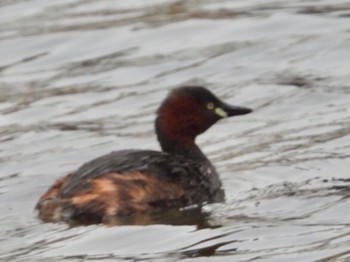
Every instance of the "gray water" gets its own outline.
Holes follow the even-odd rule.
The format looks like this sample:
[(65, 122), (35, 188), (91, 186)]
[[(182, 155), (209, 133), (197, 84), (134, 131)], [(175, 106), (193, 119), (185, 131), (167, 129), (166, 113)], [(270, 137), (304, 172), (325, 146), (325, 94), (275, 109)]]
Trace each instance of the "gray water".
[[(122, 1), (102, 0), (0, 0), (0, 261), (240, 261), (293, 262), (297, 261), (342, 262), (350, 261), (350, 160), (350, 2), (338, 0), (301, 1), (243, 0), (199, 0), (195, 1), (135, 0)], [(158, 105), (171, 88), (187, 84), (205, 85), (225, 101), (256, 109), (252, 114), (222, 121), (199, 138), (198, 143), (218, 169), (228, 198), (225, 203), (204, 206), (206, 226), (197, 221), (176, 226), (171, 220), (152, 224), (109, 227), (97, 225), (70, 228), (64, 224), (45, 224), (38, 220), (33, 209), (38, 198), (55, 180), (89, 160), (114, 150), (129, 148), (159, 149), (153, 130), (154, 115)]]

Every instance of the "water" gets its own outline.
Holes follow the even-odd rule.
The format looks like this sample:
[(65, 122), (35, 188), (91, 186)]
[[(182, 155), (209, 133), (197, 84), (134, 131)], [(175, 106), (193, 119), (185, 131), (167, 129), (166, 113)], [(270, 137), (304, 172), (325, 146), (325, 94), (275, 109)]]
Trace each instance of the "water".
[[(1, 0), (0, 8), (0, 260), (5, 261), (291, 261), (350, 262), (350, 200), (350, 108), (350, 47), (350, 2), (341, 0), (297, 1), (238, 1), (208, 0), (186, 1), (158, 1)], [(205, 85), (227, 102), (254, 108), (253, 114), (223, 121), (198, 139), (200, 145), (217, 167), (225, 188), (227, 199), (226, 203), (209, 205), (204, 208), (206, 217), (196, 216), (180, 225), (170, 219), (155, 224), (108, 227), (98, 225), (70, 228), (63, 224), (45, 224), (37, 219), (33, 209), (38, 197), (58, 178), (89, 160), (113, 150), (128, 148), (159, 149), (153, 131), (154, 114), (159, 103), (170, 89), (183, 84)]]

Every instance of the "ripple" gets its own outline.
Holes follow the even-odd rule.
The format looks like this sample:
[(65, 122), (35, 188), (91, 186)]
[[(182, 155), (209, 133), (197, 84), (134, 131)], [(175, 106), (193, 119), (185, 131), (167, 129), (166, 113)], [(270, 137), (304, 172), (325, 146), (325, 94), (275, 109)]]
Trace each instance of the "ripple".
[[(349, 67), (349, 2), (344, 0), (292, 1), (173, 1), (129, 1), (35, 0), (25, 1), (3, 0), (0, 5), (0, 136), (0, 261), (189, 261), (349, 261), (349, 160), (350, 154)], [(159, 149), (153, 130), (154, 115), (159, 103), (170, 89), (183, 84), (205, 85), (229, 102), (254, 108), (254, 113), (244, 117), (225, 120), (198, 138), (198, 142), (219, 170), (226, 193), (226, 203), (205, 205), (202, 209), (189, 209), (131, 221), (115, 221), (118, 226), (108, 227), (99, 225), (72, 227), (61, 224), (45, 224), (38, 220), (33, 209), (38, 198), (54, 180), (91, 159), (114, 150), (129, 148)]]

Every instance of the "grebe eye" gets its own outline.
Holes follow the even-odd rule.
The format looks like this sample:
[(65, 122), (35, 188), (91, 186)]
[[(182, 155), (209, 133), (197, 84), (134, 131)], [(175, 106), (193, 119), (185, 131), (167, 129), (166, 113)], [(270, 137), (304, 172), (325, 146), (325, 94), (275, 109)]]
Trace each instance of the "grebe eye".
[(207, 108), (210, 110), (213, 110), (214, 108), (214, 104), (211, 102), (207, 104)]

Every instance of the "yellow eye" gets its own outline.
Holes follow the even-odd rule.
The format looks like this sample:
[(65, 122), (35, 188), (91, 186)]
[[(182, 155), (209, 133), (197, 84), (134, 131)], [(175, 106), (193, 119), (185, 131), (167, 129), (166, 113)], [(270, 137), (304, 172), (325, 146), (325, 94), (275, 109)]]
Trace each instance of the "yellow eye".
[(207, 108), (210, 110), (213, 110), (214, 108), (214, 104), (211, 102), (207, 104)]

